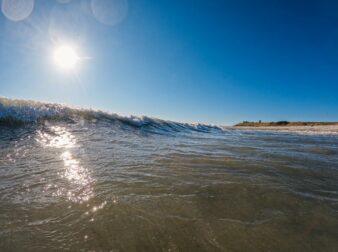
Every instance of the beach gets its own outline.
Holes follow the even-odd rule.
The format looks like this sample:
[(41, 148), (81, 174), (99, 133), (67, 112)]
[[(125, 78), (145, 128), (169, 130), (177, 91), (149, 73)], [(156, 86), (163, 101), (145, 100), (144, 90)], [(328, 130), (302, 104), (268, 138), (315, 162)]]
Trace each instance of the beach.
[(338, 125), (315, 125), (313, 126), (236, 126), (233, 128), (240, 130), (248, 130), (267, 131), (288, 132), (300, 133), (315, 134), (338, 134)]

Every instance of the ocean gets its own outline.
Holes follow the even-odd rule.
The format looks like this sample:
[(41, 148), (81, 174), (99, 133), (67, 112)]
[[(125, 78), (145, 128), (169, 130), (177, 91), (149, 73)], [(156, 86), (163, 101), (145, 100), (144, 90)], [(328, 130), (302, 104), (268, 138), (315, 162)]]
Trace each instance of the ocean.
[(0, 98), (0, 251), (235, 251), (338, 251), (338, 130), (314, 131), (291, 131), (259, 130), (173, 122), (147, 117), (126, 117), (94, 110), (72, 108), (62, 105)]

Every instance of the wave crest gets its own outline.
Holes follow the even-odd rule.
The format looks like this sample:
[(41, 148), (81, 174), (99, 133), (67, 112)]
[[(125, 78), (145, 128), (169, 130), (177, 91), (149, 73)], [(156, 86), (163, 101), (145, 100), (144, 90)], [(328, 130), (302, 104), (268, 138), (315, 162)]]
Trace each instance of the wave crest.
[(22, 125), (36, 123), (43, 123), (46, 121), (54, 121), (77, 122), (81, 120), (94, 121), (108, 121), (111, 123), (121, 123), (130, 126), (140, 128), (150, 128), (155, 130), (168, 131), (176, 131), (176, 132), (189, 130), (202, 132), (219, 131), (224, 131), (221, 127), (203, 124), (193, 124), (169, 121), (145, 116), (124, 116), (114, 113), (109, 113), (98, 110), (77, 108), (73, 108), (62, 104), (41, 102), (22, 100), (4, 98), (0, 97), (0, 125), (5, 125), (9, 126), (16, 125)]

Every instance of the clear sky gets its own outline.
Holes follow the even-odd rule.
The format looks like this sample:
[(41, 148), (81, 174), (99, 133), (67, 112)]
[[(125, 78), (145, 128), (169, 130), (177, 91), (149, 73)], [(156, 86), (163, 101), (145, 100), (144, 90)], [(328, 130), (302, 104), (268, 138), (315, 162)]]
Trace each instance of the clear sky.
[[(130, 0), (71, 0), (17, 0), (26, 3), (23, 8), (14, 9), (6, 0), (2, 0), (2, 13), (0, 19), (0, 96), (58, 102), (125, 114), (146, 115), (171, 120), (229, 125), (244, 120), (264, 121), (283, 120), (338, 121), (338, 1), (285, 0), (281, 1), (267, 0), (180, 1)], [(66, 71), (56, 66), (52, 59), (56, 46), (65, 43), (72, 45), (81, 58), (73, 71)], [(22, 10), (32, 13), (26, 18)]]

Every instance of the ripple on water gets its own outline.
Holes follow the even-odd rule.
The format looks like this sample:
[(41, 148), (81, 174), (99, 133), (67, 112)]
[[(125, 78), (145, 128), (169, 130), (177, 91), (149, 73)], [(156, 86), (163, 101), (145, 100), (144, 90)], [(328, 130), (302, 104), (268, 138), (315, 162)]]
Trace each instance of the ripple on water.
[(338, 224), (337, 205), (338, 178), (335, 154), (338, 141), (328, 136), (299, 136), (275, 133), (239, 133), (235, 131), (211, 133), (158, 134), (144, 133), (141, 128), (131, 128), (106, 122), (58, 123), (30, 127), (0, 128), (0, 250), (35, 251), (58, 249), (62, 250), (109, 251), (160, 251), (164, 250), (179, 251), (334, 251), (338, 246), (336, 237)]

